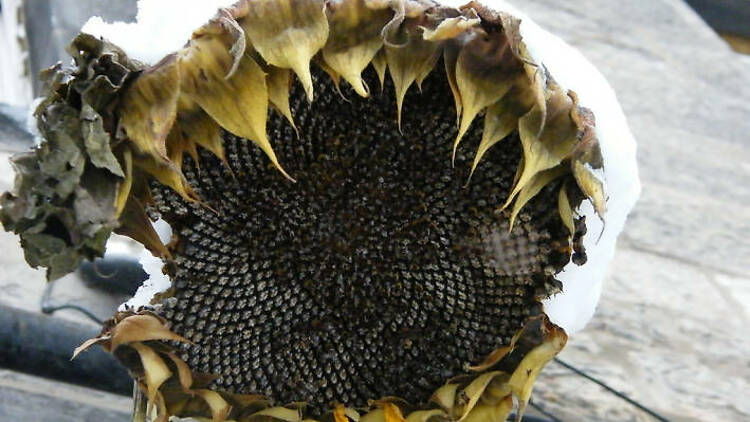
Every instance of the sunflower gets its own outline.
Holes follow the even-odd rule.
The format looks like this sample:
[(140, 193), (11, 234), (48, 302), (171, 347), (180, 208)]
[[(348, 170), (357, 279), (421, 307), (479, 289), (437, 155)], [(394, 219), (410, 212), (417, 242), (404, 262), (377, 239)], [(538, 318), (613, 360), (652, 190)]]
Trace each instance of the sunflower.
[[(167, 288), (145, 290), (105, 324), (100, 335), (81, 346), (76, 354), (96, 344), (113, 353), (130, 371), (140, 394), (135, 419), (165, 421), (171, 416), (206, 418), (215, 421), (354, 421), (371, 422), (504, 421), (515, 408), (521, 419), (539, 371), (564, 347), (568, 335), (547, 316), (542, 301), (564, 289), (559, 276), (566, 266), (586, 263), (587, 216), (578, 210), (587, 202), (602, 220), (606, 211), (604, 164), (593, 113), (528, 51), (517, 17), (473, 2), (455, 9), (426, 0), (244, 0), (224, 9), (194, 33), (184, 47), (147, 66), (104, 39), (81, 33), (72, 43), (73, 68), (53, 67), (43, 73), (47, 93), (35, 112), (43, 142), (38, 148), (13, 159), (19, 176), (14, 192), (2, 196), (2, 223), (19, 234), (29, 264), (47, 268), (50, 281), (73, 270), (83, 261), (102, 254), (112, 231), (140, 241), (160, 262), (151, 282), (167, 280)], [(171, 241), (162, 242), (150, 222), (162, 218), (172, 229)]]

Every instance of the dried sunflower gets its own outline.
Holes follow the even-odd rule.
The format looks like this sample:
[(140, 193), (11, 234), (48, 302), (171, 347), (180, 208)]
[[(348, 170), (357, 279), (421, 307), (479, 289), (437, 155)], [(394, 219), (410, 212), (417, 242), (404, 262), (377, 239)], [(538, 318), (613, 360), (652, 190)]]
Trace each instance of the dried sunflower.
[[(147, 289), (106, 323), (100, 336), (81, 346), (76, 354), (96, 343), (113, 353), (130, 370), (145, 399), (135, 418), (165, 421), (171, 416), (240, 421), (301, 421), (305, 419), (372, 422), (503, 421), (516, 408), (520, 420), (539, 371), (564, 347), (568, 335), (546, 315), (543, 301), (560, 292), (586, 258), (592, 235), (585, 235), (610, 208), (601, 261), (605, 262), (638, 189), (631, 139), (611, 92), (597, 92), (604, 123), (566, 86), (607, 88), (586, 65), (557, 73), (547, 63), (581, 59), (566, 46), (559, 47), (532, 26), (523, 32), (519, 14), (492, 10), (475, 1), (455, 9), (426, 0), (244, 0), (222, 10), (192, 34), (186, 46), (147, 66), (104, 39), (81, 33), (69, 47), (76, 66), (44, 71), (48, 93), (35, 111), (43, 144), (13, 161), (19, 175), (14, 192), (2, 196), (2, 223), (19, 234), (30, 265), (47, 267), (50, 280), (73, 270), (84, 259), (101, 255), (112, 231), (134, 238), (162, 260), (163, 273), (151, 277), (169, 280), (167, 289)], [(171, 240), (163, 244), (150, 222), (161, 217), (174, 230)], [(617, 202), (605, 194), (604, 173), (616, 175)], [(594, 287), (577, 317), (591, 312), (598, 293)], [(599, 139), (608, 136), (609, 159), (606, 167)]]

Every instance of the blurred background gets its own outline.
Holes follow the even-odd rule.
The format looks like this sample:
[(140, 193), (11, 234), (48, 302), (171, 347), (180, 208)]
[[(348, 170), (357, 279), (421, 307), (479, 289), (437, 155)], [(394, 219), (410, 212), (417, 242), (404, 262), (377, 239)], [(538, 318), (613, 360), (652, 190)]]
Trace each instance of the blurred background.
[[(623, 232), (596, 316), (585, 331), (572, 336), (561, 358), (662, 415), (663, 419), (677, 422), (750, 421), (750, 330), (750, 55), (750, 0), (635, 0), (621, 3), (607, 0), (578, 0), (567, 2), (529, 0), (515, 3), (539, 24), (581, 50), (609, 80), (617, 92), (638, 143), (643, 194)], [(126, 259), (136, 248), (124, 241), (110, 255), (130, 271), (121, 283), (112, 283), (110, 268), (91, 264), (51, 285), (46, 285), (43, 272), (27, 268), (16, 235), (0, 233), (0, 421), (129, 421), (131, 384), (123, 370), (104, 353), (93, 351), (70, 363), (71, 349), (99, 332), (95, 319), (107, 319), (144, 276), (136, 264)], [(39, 91), (37, 72), (59, 61), (68, 62), (65, 46), (89, 17), (96, 14), (107, 20), (132, 21), (136, 14), (136, 0), (0, 0), (0, 192), (12, 188), (13, 173), (7, 157), (34, 144), (25, 124), (34, 97)], [(540, 420), (621, 422), (658, 420), (557, 363), (550, 363), (543, 373), (534, 396)]]

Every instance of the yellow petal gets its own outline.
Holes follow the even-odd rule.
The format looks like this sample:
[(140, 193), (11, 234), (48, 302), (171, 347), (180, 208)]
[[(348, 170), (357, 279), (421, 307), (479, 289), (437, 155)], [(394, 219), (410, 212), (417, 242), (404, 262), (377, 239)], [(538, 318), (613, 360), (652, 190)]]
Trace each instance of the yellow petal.
[(248, 53), (243, 56), (234, 75), (228, 79), (224, 77), (233, 64), (233, 58), (228, 51), (227, 40), (219, 36), (207, 35), (192, 40), (189, 46), (182, 51), (180, 57), (183, 91), (191, 101), (196, 103), (222, 127), (239, 137), (250, 139), (264, 151), (271, 161), (287, 178), (291, 179), (281, 167), (266, 134), (267, 113), (269, 101), (265, 75), (261, 68)]
[(384, 87), (385, 78), (387, 67), (387, 60), (385, 54), (385, 52), (382, 48), (373, 58), (371, 63), (378, 76), (381, 88), (381, 92)]
[(472, 174), (487, 151), (496, 144), (517, 129), (518, 125), (518, 120), (524, 115), (533, 107), (535, 99), (533, 90), (518, 83), (505, 95), (497, 102), (488, 108), (485, 115), (482, 138), (473, 162), (471, 173)]
[(444, 385), (437, 390), (433, 395), (430, 400), (437, 404), (446, 411), (450, 413), (453, 408), (454, 408), (456, 395), (457, 395), (458, 384), (449, 383)]
[(230, 404), (219, 394), (213, 391), (205, 389), (192, 390), (192, 392), (204, 400), (209, 407), (212, 415), (212, 422), (220, 422), (225, 421), (232, 408)]
[(496, 404), (481, 404), (473, 408), (469, 414), (465, 416), (464, 421), (467, 422), (505, 422), (513, 409), (513, 401), (510, 395), (503, 400)]
[(459, 421), (464, 421), (474, 407), (479, 401), (487, 386), (492, 381), (491, 380), (502, 373), (498, 371), (493, 371), (481, 375), (476, 378), (461, 392), (460, 396), (468, 398), (468, 402), (463, 407), (463, 414)]
[(177, 104), (180, 93), (180, 73), (178, 63), (175, 55), (170, 55), (154, 66), (144, 71), (125, 92), (119, 113), (120, 117), (120, 127), (124, 132), (127, 138), (134, 144), (136, 151), (152, 157), (156, 160), (167, 160), (166, 140), (176, 117)]
[(424, 40), (420, 34), (409, 32), (406, 28), (401, 28), (399, 36), (406, 40), (404, 44), (395, 46), (386, 45), (385, 49), (389, 72), (394, 85), (396, 97), (399, 129), (401, 125), (401, 116), (404, 98), (409, 87), (422, 75), (429, 72), (436, 62), (439, 51), (439, 44)]
[(148, 398), (151, 403), (156, 403), (156, 395), (159, 388), (165, 381), (171, 377), (172, 373), (161, 357), (151, 348), (139, 342), (135, 342), (128, 345), (137, 351), (140, 357), (144, 372), (146, 385), (148, 390)]
[(535, 196), (546, 186), (551, 182), (565, 174), (568, 170), (563, 166), (558, 166), (553, 168), (537, 173), (519, 192), (514, 204), (510, 219), (509, 230), (512, 230), (515, 219), (525, 204)]
[(255, 413), (250, 417), (263, 416), (270, 417), (274, 419), (287, 422), (301, 422), (302, 419), (300, 410), (295, 409), (291, 409), (284, 407), (272, 407)]
[(152, 340), (169, 340), (190, 343), (190, 341), (174, 333), (165, 326), (163, 321), (156, 317), (148, 314), (127, 316), (112, 329), (111, 338), (111, 350), (114, 350), (121, 345)]
[(572, 164), (573, 173), (580, 189), (592, 203), (596, 212), (603, 221), (606, 211), (606, 200), (602, 170), (597, 170), (586, 164), (580, 161), (576, 160)]
[(132, 152), (129, 148), (125, 148), (122, 155), (123, 159), (125, 178), (119, 185), (115, 203), (115, 216), (118, 217), (123, 213), (131, 191), (133, 183), (133, 163)]
[[(523, 149), (523, 169), (515, 185), (504, 206), (506, 208), (519, 192), (533, 179), (536, 174), (559, 165), (564, 160), (571, 156), (578, 140), (578, 129), (566, 112), (564, 103), (559, 100), (563, 94), (555, 93), (546, 108), (547, 112), (543, 112), (537, 105), (519, 120), (519, 135)], [(539, 135), (538, 127), (544, 127), (544, 131)], [(546, 118), (546, 124), (539, 123)]]
[(567, 181), (561, 188), (558, 197), (558, 211), (562, 221), (568, 230), (571, 236), (575, 234), (575, 227), (572, 207), (571, 207), (567, 193)]
[(307, 94), (309, 102), (313, 100), (313, 86), (309, 67), (312, 57), (325, 45), (329, 32), (328, 22), (324, 10), (326, 3), (322, 0), (255, 0), (248, 9), (247, 14), (239, 21), (254, 47), (268, 64), (278, 67), (292, 69), (298, 76)]
[(384, 417), (385, 422), (406, 422), (400, 409), (398, 406), (392, 403), (387, 403), (383, 403)]
[(527, 353), (512, 375), (509, 382), (514, 394), (518, 401), (518, 409), (516, 421), (520, 422), (529, 400), (533, 386), (539, 374), (545, 365), (561, 351), (567, 342), (567, 336), (563, 330), (549, 323), (547, 329), (549, 331), (546, 335), (543, 343)]
[(188, 391), (192, 385), (193, 381), (192, 372), (186, 362), (185, 362), (175, 354), (172, 352), (162, 352), (170, 358), (177, 368), (178, 376), (181, 385), (184, 391)]
[(118, 234), (124, 235), (140, 243), (155, 256), (171, 259), (171, 254), (161, 241), (152, 224), (146, 215), (143, 205), (137, 198), (131, 196), (127, 201), (124, 209), (118, 219), (119, 226), (114, 230)]
[(285, 117), (297, 133), (297, 136), (299, 136), (293, 117), (292, 113), (290, 109), (289, 98), (291, 79), (291, 70), (268, 66), (267, 70), (267, 80), (269, 99), (270, 103)]
[(360, 418), (360, 422), (385, 422), (385, 411), (382, 409), (376, 409), (367, 413)]
[(462, 102), (456, 79), (456, 66), (458, 55), (460, 50), (455, 46), (447, 45), (444, 49), (443, 57), (445, 69), (450, 88), (453, 94), (456, 110), (456, 124), (459, 125), (462, 112)]
[(184, 199), (191, 202), (196, 202), (197, 196), (190, 186), (179, 168), (172, 161), (158, 161), (149, 156), (141, 156), (134, 160), (135, 165), (152, 176), (163, 185), (170, 187)]
[(512, 350), (512, 346), (504, 346), (497, 349), (491, 353), (485, 358), (483, 362), (478, 365), (468, 367), (469, 370), (480, 372), (484, 371), (488, 369), (496, 364), (503, 358)]
[(406, 422), (428, 422), (434, 417), (440, 418), (437, 420), (445, 420), (449, 418), (447, 416), (444, 410), (438, 409), (432, 409), (434, 410), (415, 411), (409, 414), (406, 418)]
[(71, 360), (75, 359), (80, 353), (90, 348), (92, 345), (103, 342), (110, 339), (109, 334), (104, 336), (100, 336), (87, 340), (82, 344), (75, 349), (73, 354)]
[(329, 38), (322, 52), (323, 58), (329, 66), (346, 80), (360, 96), (365, 97), (369, 96), (369, 89), (362, 80), (361, 73), (372, 60), (383, 45), (381, 33), (383, 28), (390, 18), (391, 12), (385, 9), (374, 10), (367, 7), (364, 0), (353, 0), (341, 2), (332, 2), (327, 5), (327, 14), (330, 27)]
[(469, 16), (461, 16), (445, 19), (440, 22), (435, 29), (424, 28), (423, 38), (430, 41), (441, 41), (453, 39), (457, 37), (469, 29), (478, 25), (481, 21), (481, 20), (473, 9), (469, 9)]
[(454, 162), (456, 150), (462, 138), (479, 112), (500, 100), (510, 89), (518, 76), (522, 74), (522, 63), (515, 58), (509, 42), (505, 34), (500, 32), (485, 36), (477, 36), (463, 47), (458, 55), (456, 66), (456, 81), (462, 104), (462, 114), (457, 137), (454, 143), (453, 156)]

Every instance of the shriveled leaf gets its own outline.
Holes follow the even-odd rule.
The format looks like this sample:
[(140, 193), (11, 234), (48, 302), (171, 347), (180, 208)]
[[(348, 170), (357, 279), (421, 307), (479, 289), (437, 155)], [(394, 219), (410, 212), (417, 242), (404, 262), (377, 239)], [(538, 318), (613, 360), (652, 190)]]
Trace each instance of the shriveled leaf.
[(321, 0), (255, 0), (247, 11), (247, 15), (242, 18), (240, 23), (254, 47), (268, 64), (278, 67), (292, 69), (298, 76), (307, 94), (309, 101), (313, 100), (313, 86), (309, 66), (312, 58), (325, 44), (329, 34), (329, 28), (325, 13), (325, 2)]
[(124, 177), (125, 175), (117, 159), (113, 153), (110, 144), (110, 135), (104, 130), (102, 118), (91, 106), (85, 103), (82, 107), (80, 117), (82, 134), (86, 151), (92, 164), (97, 167), (106, 169), (116, 176)]

